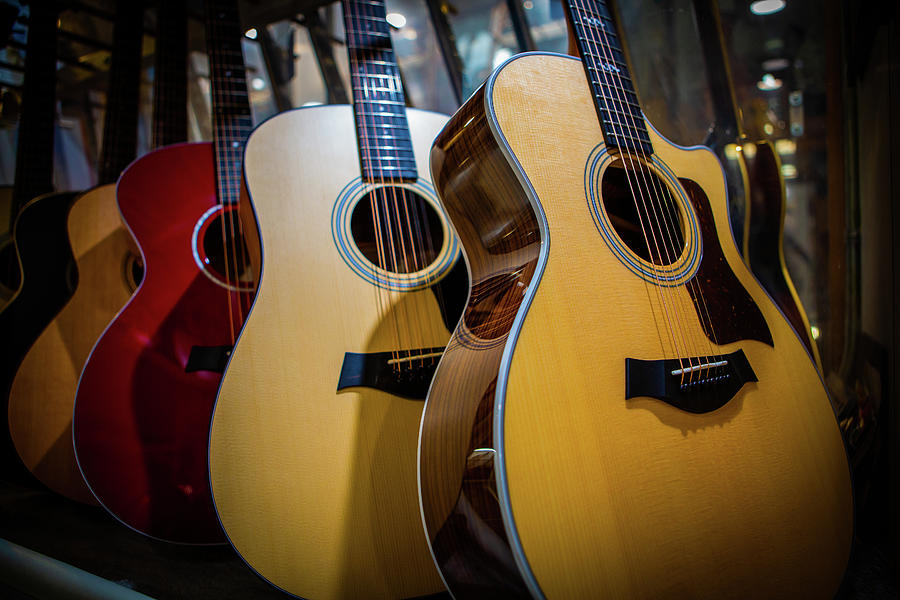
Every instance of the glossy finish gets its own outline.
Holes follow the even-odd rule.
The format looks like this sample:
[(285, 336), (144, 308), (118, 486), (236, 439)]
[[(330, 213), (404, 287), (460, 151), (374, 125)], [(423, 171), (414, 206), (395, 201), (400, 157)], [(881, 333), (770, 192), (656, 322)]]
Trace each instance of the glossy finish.
[[(445, 207), (463, 245), (472, 282), (470, 299), (444, 353), (426, 403), (419, 443), (420, 494), (424, 522), (435, 561), (454, 594), (462, 598), (526, 597), (527, 589), (512, 555), (497, 500), (494, 459), (493, 413), (500, 362), (512, 324), (536, 268), (542, 233), (521, 186), (488, 126), (482, 85), (456, 114), (435, 141), (431, 156), (432, 170)], [(480, 179), (465, 183), (463, 166), (470, 162), (479, 165)]]
[(16, 372), (29, 349), (41, 333), (71, 297), (77, 284), (78, 275), (66, 229), (67, 216), (76, 193), (55, 193), (37, 197), (22, 208), (14, 227), (15, 248), (21, 266), (22, 280), (19, 288), (0, 314), (0, 328), (4, 339), (0, 347), (0, 410), (5, 422), (2, 428), (2, 472), (5, 477), (20, 480), (32, 480), (31, 475), (25, 472), (13, 444), (8, 425), (9, 395)]
[(79, 382), (73, 421), (76, 457), (87, 482), (102, 505), (130, 527), (149, 536), (182, 543), (220, 543), (224, 541), (210, 498), (206, 462), (206, 444), (211, 413), (221, 375), (210, 371), (184, 372), (192, 347), (231, 344), (249, 306), (250, 292), (230, 292), (194, 261), (193, 240), (195, 227), (216, 205), (214, 162), (211, 144), (181, 144), (154, 151), (132, 164), (120, 177), (117, 193), (120, 210), (143, 255), (145, 275), (137, 291), (96, 343)]
[(809, 322), (786, 265), (784, 255), (784, 221), (786, 202), (783, 178), (781, 174), (781, 162), (772, 144), (766, 141), (756, 143), (756, 155), (751, 162), (750, 174), (751, 188), (751, 203), (746, 256), (751, 270), (781, 310), (808, 350), (821, 372), (821, 362), (817, 346), (811, 335)]
[[(425, 408), (420, 439), (420, 489), (425, 529), (446, 583), (456, 597), (785, 597), (834, 595), (846, 564), (852, 535), (852, 501), (848, 468), (840, 435), (822, 383), (801, 344), (744, 265), (730, 238), (722, 169), (708, 150), (677, 148), (650, 130), (655, 155), (676, 173), (691, 196), (693, 215), (715, 225), (703, 230), (704, 259), (719, 260), (732, 275), (699, 288), (708, 302), (714, 296), (723, 310), (712, 322), (744, 335), (744, 323), (733, 326), (716, 321), (741, 306), (731, 300), (745, 293), (762, 319), (764, 342), (748, 338), (717, 345), (707, 339), (687, 283), (670, 289), (664, 298), (676, 309), (691, 352), (673, 352), (655, 287), (627, 270), (599, 234), (587, 207), (583, 174), (589, 155), (604, 143), (580, 62), (564, 56), (519, 55), (495, 72), (484, 91), (474, 94), (437, 139), (432, 158), (435, 182), (464, 247), (472, 271), (473, 293), (437, 370)], [(759, 381), (746, 383), (731, 401), (711, 413), (693, 414), (648, 397), (624, 400), (625, 359), (727, 354), (742, 349)]]

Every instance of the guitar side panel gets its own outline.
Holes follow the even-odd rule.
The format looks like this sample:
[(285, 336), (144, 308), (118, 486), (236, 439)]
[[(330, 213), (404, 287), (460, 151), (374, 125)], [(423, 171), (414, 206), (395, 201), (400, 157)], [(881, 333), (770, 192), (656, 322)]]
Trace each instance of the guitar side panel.
[(126, 260), (134, 243), (122, 224), (115, 198), (115, 184), (108, 184), (86, 192), (76, 198), (68, 217), (68, 232), (78, 270), (78, 285), (73, 296), (32, 346), (17, 372), (10, 397), (10, 432), (22, 461), (37, 478), (51, 489), (76, 501), (97, 503), (84, 481), (75, 459), (72, 441), (72, 414), (79, 375), (94, 343), (107, 325), (127, 301), (132, 291), (126, 279)]
[[(0, 349), (0, 392), (3, 402), (2, 413), (9, 423), (9, 396), (16, 373), (26, 354), (41, 333), (71, 297), (77, 283), (78, 275), (66, 229), (66, 222), (72, 202), (77, 194), (65, 192), (43, 195), (29, 202), (21, 211), (14, 226), (14, 241), (20, 262), (22, 277), (20, 288), (0, 313), (0, 326), (4, 339)], [(9, 427), (3, 426), (2, 471), (6, 476), (21, 480), (31, 480), (16, 452)]]
[(214, 162), (211, 144), (179, 144), (153, 151), (133, 163), (121, 176), (116, 190), (121, 215), (141, 250), (146, 273), (138, 289), (97, 341), (80, 377), (73, 417), (75, 451), (80, 468), (95, 497), (115, 516), (133, 529), (152, 537), (183, 543), (224, 543), (210, 496), (206, 464), (206, 444), (212, 408), (221, 374), (211, 370), (185, 371), (193, 348), (232, 344), (231, 332), (240, 328), (251, 298), (249, 292), (232, 292), (212, 280), (197, 264), (192, 243), (195, 227), (216, 204)]
[[(449, 343), (433, 380), (422, 420), (419, 447), (419, 485), (424, 524), (434, 558), (449, 589), (461, 598), (527, 597), (527, 587), (515, 563), (497, 499), (494, 428), (495, 393), (500, 365), (513, 321), (521, 307), (525, 291), (534, 275), (543, 242), (535, 212), (491, 129), (483, 86), (465, 103), (436, 140), (432, 152), (432, 169), (443, 203), (462, 242), (472, 279), (469, 301)], [(478, 173), (475, 177), (468, 166), (478, 164)]]

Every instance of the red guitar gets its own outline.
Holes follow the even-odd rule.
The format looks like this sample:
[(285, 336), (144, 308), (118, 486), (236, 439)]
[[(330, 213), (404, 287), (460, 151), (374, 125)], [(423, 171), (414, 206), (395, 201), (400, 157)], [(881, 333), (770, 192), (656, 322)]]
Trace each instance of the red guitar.
[(131, 528), (153, 537), (180, 543), (224, 543), (209, 491), (206, 454), (210, 418), (224, 364), (248, 310), (253, 286), (238, 216), (243, 143), (252, 126), (240, 43), (237, 10), (233, 0), (207, 1), (207, 27), (214, 120), (214, 143), (173, 145), (151, 152), (129, 166), (118, 182), (117, 197), (120, 211), (142, 252), (146, 272), (140, 287), (98, 340), (82, 373), (75, 402), (73, 425), (76, 456), (85, 479), (103, 506)]

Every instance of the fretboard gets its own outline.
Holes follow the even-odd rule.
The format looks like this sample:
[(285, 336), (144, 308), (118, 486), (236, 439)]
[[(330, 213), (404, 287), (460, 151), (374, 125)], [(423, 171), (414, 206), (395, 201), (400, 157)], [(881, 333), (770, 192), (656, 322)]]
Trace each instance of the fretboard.
[(344, 21), (349, 58), (356, 127), (363, 178), (369, 181), (394, 180), (414, 180), (418, 177), (405, 109), (405, 99), (399, 71), (393, 49), (384, 0), (343, 0)]
[(652, 148), (637, 96), (632, 81), (613, 18), (605, 0), (565, 0), (573, 25), (577, 43), (593, 96), (606, 146), (648, 155), (652, 153)]
[(153, 147), (162, 147), (187, 141), (187, 6), (184, 0), (163, 0), (159, 3), (155, 71), (154, 122)]
[(236, 204), (239, 199), (242, 174), (241, 166), (244, 144), (252, 129), (252, 120), (241, 43), (242, 36), (236, 0), (206, 0), (206, 23), (211, 89), (214, 146), (215, 150), (218, 199), (223, 204)]
[(142, 0), (118, 0), (116, 12), (112, 55), (110, 65), (108, 90), (98, 177), (100, 184), (114, 183), (121, 173), (136, 157), (137, 133), (144, 9)]
[(21, 117), (19, 125), (12, 213), (13, 220), (23, 205), (36, 196), (52, 191), (53, 147), (55, 112), (57, 24), (58, 11), (54, 2), (31, 2), (25, 62), (25, 76)]

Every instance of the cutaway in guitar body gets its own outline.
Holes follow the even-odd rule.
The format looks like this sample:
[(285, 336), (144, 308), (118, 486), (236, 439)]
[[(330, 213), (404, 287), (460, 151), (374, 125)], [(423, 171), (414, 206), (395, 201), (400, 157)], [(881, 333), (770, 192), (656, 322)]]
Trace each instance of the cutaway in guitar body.
[[(659, 263), (640, 277), (634, 270), (652, 264), (632, 251), (618, 252), (598, 229), (584, 186), (587, 159), (604, 144), (582, 63), (564, 56), (533, 53), (512, 58), (462, 107), (437, 139), (431, 156), (435, 184), (461, 240), (472, 274), (472, 294), (435, 375), (425, 408), (420, 439), (420, 493), (425, 527), (436, 563), (456, 597), (782, 597), (834, 595), (846, 564), (852, 535), (852, 504), (848, 467), (837, 425), (820, 378), (796, 336), (744, 265), (732, 243), (721, 243), (729, 224), (721, 168), (709, 150), (677, 148), (648, 127), (654, 158), (676, 175), (673, 185), (689, 200), (680, 205), (684, 258)], [(709, 385), (723, 364), (740, 356), (748, 366), (727, 399), (682, 407), (647, 395), (626, 399), (626, 358), (686, 360), (677, 377), (704, 374)], [(693, 243), (703, 246), (695, 266), (690, 258)], [(697, 241), (688, 233), (688, 220), (697, 220)], [(671, 278), (651, 278), (670, 268)]]

